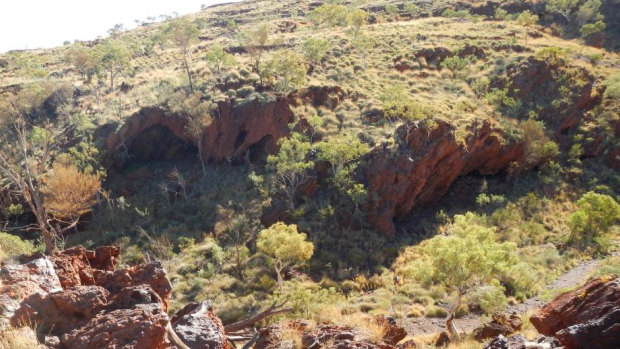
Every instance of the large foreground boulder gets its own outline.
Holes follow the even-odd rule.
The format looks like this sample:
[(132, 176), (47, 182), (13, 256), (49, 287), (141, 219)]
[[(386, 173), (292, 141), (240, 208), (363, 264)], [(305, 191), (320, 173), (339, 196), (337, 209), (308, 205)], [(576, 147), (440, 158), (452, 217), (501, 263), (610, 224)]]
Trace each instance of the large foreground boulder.
[(539, 332), (548, 336), (555, 336), (566, 349), (584, 349), (588, 348), (609, 349), (620, 347), (620, 280), (617, 275), (595, 278), (574, 291), (564, 293), (558, 296), (532, 316), (530, 320)]
[(209, 300), (201, 303), (190, 303), (178, 312), (171, 320), (173, 329), (182, 341), (191, 348), (199, 349), (227, 349), (230, 347), (224, 332), (224, 327), (220, 319), (214, 313)]
[(13, 316), (16, 310), (20, 309), (20, 303), (25, 299), (35, 294), (46, 295), (51, 292), (62, 291), (61, 283), (55, 272), (53, 264), (47, 258), (38, 258), (26, 264), (18, 265), (10, 265), (5, 267), (0, 270), (0, 320), (5, 321)]
[[(80, 246), (56, 253), (52, 256), (35, 259), (26, 264), (7, 266), (0, 271), (0, 328), (9, 324), (15, 328), (26, 326), (34, 327), (40, 335), (39, 341), (44, 342), (48, 348), (61, 349), (95, 348), (100, 349), (164, 349), (183, 348), (171, 327), (167, 311), (172, 287), (161, 264), (157, 262), (115, 270), (119, 253), (117, 247), (103, 247), (91, 252)], [(183, 339), (191, 343), (190, 348), (229, 349), (222, 324), (209, 307), (207, 312), (198, 307), (186, 308), (176, 318), (175, 326), (183, 331)]]
[(141, 348), (158, 349), (171, 348), (166, 338), (167, 334), (166, 329), (169, 320), (167, 315), (160, 305), (156, 304), (138, 305), (132, 309), (122, 309), (100, 314), (81, 327), (74, 330), (64, 335), (61, 341), (64, 348), (71, 349), (111, 348)]

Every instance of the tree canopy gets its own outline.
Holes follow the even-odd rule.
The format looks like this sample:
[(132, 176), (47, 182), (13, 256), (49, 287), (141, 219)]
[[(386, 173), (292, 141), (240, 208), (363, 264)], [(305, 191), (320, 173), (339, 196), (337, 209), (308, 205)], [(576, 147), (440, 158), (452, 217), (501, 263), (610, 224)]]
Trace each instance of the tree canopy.
[(258, 250), (269, 256), (273, 259), (275, 271), (276, 271), (279, 285), (282, 289), (283, 283), (281, 272), (285, 268), (297, 264), (306, 262), (312, 257), (314, 250), (314, 245), (310, 242), (306, 241), (306, 234), (298, 232), (296, 224), (288, 225), (281, 222), (277, 222), (268, 228), (261, 231), (258, 236), (257, 243)]

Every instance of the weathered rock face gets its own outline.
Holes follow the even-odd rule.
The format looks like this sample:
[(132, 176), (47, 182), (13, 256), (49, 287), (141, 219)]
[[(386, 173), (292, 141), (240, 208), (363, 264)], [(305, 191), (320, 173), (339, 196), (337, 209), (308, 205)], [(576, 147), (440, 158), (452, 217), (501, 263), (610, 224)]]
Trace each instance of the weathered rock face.
[(0, 271), (0, 319), (10, 319), (20, 307), (22, 300), (33, 295), (39, 294), (43, 296), (53, 292), (57, 292), (62, 290), (60, 281), (54, 270), (53, 264), (47, 258), (40, 258), (23, 265), (13, 265), (4, 267)]
[(114, 348), (140, 348), (159, 349), (170, 348), (166, 338), (167, 334), (166, 329), (169, 320), (167, 314), (159, 304), (148, 304), (146, 305), (138, 305), (132, 309), (121, 309), (103, 313), (93, 318), (83, 326), (63, 335), (61, 341), (64, 347), (68, 349)]
[(178, 312), (171, 320), (173, 329), (182, 341), (191, 348), (226, 349), (231, 348), (224, 333), (224, 327), (220, 319), (215, 315), (211, 306), (208, 301), (201, 303), (190, 303)]
[[(294, 119), (287, 98), (278, 97), (271, 101), (263, 102), (256, 99), (248, 101), (240, 105), (235, 105), (230, 101), (214, 104), (211, 112), (212, 122), (205, 128), (201, 146), (203, 159), (208, 162), (221, 162), (227, 159), (238, 160), (248, 156), (250, 161), (260, 161), (265, 154), (275, 151), (277, 140), (289, 133), (289, 123)], [(113, 164), (122, 169), (129, 159), (144, 161), (159, 159), (168, 160), (173, 159), (181, 154), (198, 151), (198, 145), (186, 132), (187, 119), (181, 115), (173, 114), (161, 108), (150, 107), (143, 109), (129, 118), (119, 131), (109, 130), (105, 138), (107, 152), (104, 163), (109, 166)]]
[(362, 167), (371, 197), (377, 197), (370, 203), (369, 220), (380, 232), (390, 235), (395, 234), (393, 219), (401, 218), (411, 211), (415, 206), (435, 201), (445, 194), (457, 177), (476, 171), (482, 174), (493, 174), (505, 168), (513, 161), (518, 161), (522, 156), (523, 150), (519, 144), (507, 144), (502, 136), (504, 132), (489, 121), (477, 122), (471, 125), (468, 130), (469, 137), (462, 141), (457, 139), (455, 127), (448, 122), (437, 120), (435, 125), (413, 124), (409, 126), (401, 126), (397, 131), (402, 141), (399, 151), (377, 148), (367, 155), (365, 163)]
[[(51, 336), (45, 339), (48, 347), (62, 349), (95, 348), (159, 349), (176, 348), (169, 340), (169, 319), (166, 312), (171, 290), (171, 285), (164, 270), (159, 263), (152, 263), (115, 271), (119, 248), (105, 247), (90, 251), (78, 246), (55, 254), (49, 258), (40, 258), (23, 265), (7, 266), (0, 271), (0, 325), (9, 324), (17, 328), (25, 325), (36, 326), (38, 331)], [(203, 315), (198, 309), (186, 307), (176, 318), (179, 329), (193, 329), (182, 333), (196, 333), (192, 348), (216, 348), (229, 349), (221, 322), (210, 310)]]
[(103, 271), (113, 271), (118, 261), (119, 251), (118, 247), (108, 246), (99, 247), (94, 251), (87, 250), (80, 246), (77, 246), (57, 253), (51, 257), (54, 268), (63, 288), (84, 285), (93, 285), (96, 283), (94, 274), (96, 270)]
[(552, 349), (556, 348), (561, 349), (561, 345), (554, 338), (542, 336), (534, 341), (529, 341), (522, 335), (518, 335), (507, 338), (500, 334), (484, 346), (483, 349)]
[[(373, 343), (364, 339), (358, 339), (359, 335), (355, 330), (345, 326), (326, 324), (320, 325), (312, 329), (308, 327), (308, 323), (301, 321), (292, 322), (285, 325), (278, 325), (263, 329), (259, 332), (259, 337), (253, 349), (258, 349), (279, 348), (282, 342), (281, 331), (293, 331), (298, 332), (302, 339), (302, 348), (307, 349), (333, 348), (344, 349), (353, 348), (376, 349), (392, 349), (401, 348), (396, 344), (406, 337), (406, 331), (388, 319), (379, 317), (370, 321), (376, 321), (385, 328), (385, 333), (381, 342), (377, 343)], [(403, 348), (411, 348), (413, 343), (403, 343)]]
[(520, 330), (522, 326), (521, 318), (515, 314), (508, 315), (499, 313), (497, 314), (493, 314), (492, 321), (477, 328), (473, 331), (473, 337), (478, 341), (482, 341), (502, 335), (508, 336)]
[[(582, 68), (563, 66), (559, 57), (557, 63), (552, 59), (545, 60), (530, 56), (527, 60), (507, 67), (505, 75), (494, 80), (490, 85), (494, 88), (507, 89), (509, 96), (515, 98), (530, 110), (536, 110), (549, 129), (558, 133), (564, 132), (576, 126), (585, 112), (591, 109), (600, 102), (603, 90), (602, 86), (596, 82), (595, 77), (589, 74), (587, 70)], [(562, 103), (556, 103), (561, 99)]]
[(566, 349), (591, 348), (608, 349), (617, 348), (620, 343), (620, 279), (616, 276), (602, 277), (592, 280), (576, 290), (559, 295), (529, 319), (540, 333), (549, 336), (555, 336)]

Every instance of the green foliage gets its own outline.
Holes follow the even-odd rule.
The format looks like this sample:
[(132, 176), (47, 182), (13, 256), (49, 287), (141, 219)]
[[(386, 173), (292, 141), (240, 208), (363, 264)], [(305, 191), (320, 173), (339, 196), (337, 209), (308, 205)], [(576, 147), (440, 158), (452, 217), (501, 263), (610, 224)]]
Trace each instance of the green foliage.
[(423, 106), (412, 99), (402, 86), (397, 85), (385, 89), (380, 97), (379, 97), (383, 104), (384, 117), (392, 122), (398, 119), (410, 121), (421, 120), (428, 116), (428, 109)]
[(349, 22), (348, 11), (346, 7), (342, 5), (334, 4), (323, 4), (310, 12), (309, 17), (313, 23), (317, 26), (322, 25), (327, 25), (331, 27), (342, 26), (346, 26)]
[(303, 45), (303, 50), (305, 58), (312, 64), (320, 64), (323, 59), (326, 55), (330, 48), (329, 42), (325, 40), (312, 38), (308, 38)]
[(216, 44), (210, 47), (206, 55), (206, 59), (211, 69), (216, 71), (218, 75), (221, 74), (223, 67), (228, 67), (233, 66), (236, 62), (234, 56), (225, 51), (223, 47), (218, 44)]
[(21, 52), (12, 52), (8, 55), (13, 65), (17, 67), (23, 75), (33, 78), (43, 78), (47, 76), (49, 72), (43, 67), (46, 61), (44, 57), (28, 55), (28, 54)]
[(462, 58), (457, 55), (454, 55), (447, 58), (442, 62), (441, 61), (441, 66), (450, 70), (454, 72), (463, 70), (464, 69), (473, 62), (470, 58)]
[(579, 0), (549, 0), (546, 4), (546, 9), (551, 12), (555, 12), (562, 15), (569, 23), (571, 20), (570, 15), (579, 3)]
[(268, 165), (274, 172), (275, 180), (275, 184), (286, 196), (288, 200), (289, 206), (292, 209), (294, 205), (294, 199), (298, 188), (306, 182), (307, 178), (307, 172), (314, 164), (306, 158), (312, 146), (300, 133), (293, 133), (290, 138), (281, 138), (278, 142), (280, 148), (276, 155), (268, 155), (267, 160)]
[(276, 90), (286, 93), (290, 93), (298, 87), (306, 83), (306, 76), (308, 68), (303, 57), (293, 51), (285, 50), (276, 54), (272, 61), (267, 64), (268, 68), (264, 69), (265, 72), (269, 72), (270, 78), (275, 78), (276, 81), (275, 86)]
[(494, 18), (500, 20), (504, 20), (507, 18), (508, 14), (508, 12), (507, 11), (503, 9), (498, 7), (495, 11), (494, 16)]
[(184, 18), (179, 18), (169, 23), (167, 26), (163, 27), (163, 30), (166, 34), (169, 40), (175, 45), (182, 50), (183, 54), (188, 54), (189, 47), (194, 44), (198, 42), (199, 31), (196, 25)]
[(363, 35), (358, 35), (352, 43), (353, 47), (358, 51), (362, 58), (363, 69), (366, 70), (367, 64), (366, 58), (368, 50), (374, 47), (376, 42), (374, 38), (369, 36)]
[(610, 196), (593, 192), (588, 192), (581, 197), (578, 201), (578, 209), (570, 216), (569, 223), (572, 232), (571, 237), (571, 242), (585, 244), (591, 243), (594, 239), (608, 232), (611, 226), (617, 222), (620, 217), (620, 205)]
[(514, 114), (521, 106), (521, 102), (514, 98), (508, 96), (508, 89), (493, 89), (485, 95), (485, 99), (492, 105), (496, 107), (500, 111), (509, 114)]
[(332, 173), (335, 176), (343, 170), (346, 166), (350, 166), (352, 161), (356, 161), (361, 156), (369, 151), (369, 146), (361, 141), (357, 136), (351, 133), (344, 133), (330, 138), (317, 144), (318, 153), (317, 154), (318, 161), (326, 161), (331, 165)]
[[(595, 19), (600, 16), (603, 17), (599, 13), (602, 4), (600, 0), (587, 0), (580, 6), (575, 15), (577, 20), (577, 25), (583, 26), (590, 21)], [(604, 23), (602, 20), (598, 20), (603, 24), (603, 30), (604, 28)]]
[(281, 222), (277, 222), (268, 228), (262, 230), (259, 234), (256, 242), (258, 250), (272, 258), (277, 275), (280, 288), (284, 287), (281, 273), (284, 268), (306, 262), (312, 257), (314, 250), (314, 245), (310, 242), (306, 241), (306, 234), (298, 232), (296, 225), (287, 225)]
[(505, 295), (505, 290), (502, 286), (492, 285), (486, 285), (477, 289), (472, 293), (472, 297), (473, 301), (480, 305), (480, 307), (484, 312), (485, 314), (490, 315), (498, 311), (503, 311), (507, 304), (507, 299)]
[(605, 82), (606, 86), (605, 95), (606, 98), (613, 98), (620, 99), (620, 73), (618, 73), (608, 78)]
[[(534, 25), (538, 22), (539, 18), (538, 16), (533, 14), (528, 10), (526, 10), (519, 15), (516, 20), (518, 24), (523, 26), (526, 28), (528, 28)], [(527, 45), (527, 41), (528, 35), (527, 30), (526, 29), (525, 38), (525, 42)]]
[(93, 49), (86, 47), (79, 43), (75, 43), (67, 52), (66, 57), (67, 62), (75, 67), (84, 79), (88, 79), (96, 73), (98, 62), (96, 55)]
[(457, 10), (459, 11), (450, 8), (446, 8), (442, 13), (442, 17), (453, 18), (467, 18), (471, 16), (468, 10)]
[(29, 241), (20, 239), (20, 238), (14, 235), (0, 232), (0, 261), (10, 258), (22, 255), (28, 255), (33, 254), (36, 250), (33, 244)]
[(536, 53), (536, 58), (547, 61), (551, 65), (556, 66), (563, 65), (567, 55), (567, 51), (559, 47), (552, 46), (548, 47), (544, 47)]
[(320, 288), (315, 284), (293, 282), (288, 284), (285, 288), (277, 293), (276, 297), (279, 301), (288, 300), (287, 305), (291, 307), (293, 310), (290, 316), (294, 318), (311, 319), (320, 316), (325, 307), (342, 304), (346, 301), (342, 294), (337, 292), (335, 288)]
[(516, 247), (513, 243), (500, 243), (495, 240), (495, 229), (481, 225), (479, 218), (472, 213), (464, 215), (456, 215), (448, 236), (436, 236), (420, 244), (419, 250), (421, 259), (414, 264), (417, 270), (423, 269), (430, 272), (429, 279), (442, 284), (463, 294), (478, 285), (488, 283), (498, 279), (513, 263), (516, 258), (514, 254)]
[(200, 32), (195, 23), (191, 22), (185, 18), (178, 18), (171, 22), (163, 28), (164, 33), (168, 40), (172, 41), (180, 50), (183, 58), (183, 62), (188, 78), (191, 92), (194, 91), (192, 76), (190, 70), (190, 50), (191, 46), (198, 42)]
[(555, 158), (559, 153), (559, 149), (558, 145), (546, 136), (542, 122), (540, 122), (530, 119), (520, 123), (521, 137), (524, 149), (524, 156), (522, 162), (523, 167), (530, 168), (551, 160)]
[(131, 56), (129, 51), (125, 43), (119, 40), (107, 40), (96, 47), (96, 53), (100, 67), (110, 75), (110, 89), (115, 89), (114, 80), (117, 75), (127, 71), (130, 66)]
[(585, 24), (580, 28), (580, 32), (581, 36), (585, 39), (594, 34), (600, 33), (606, 29), (606, 23), (601, 20), (598, 21), (594, 23), (592, 23)]
[(407, 2), (404, 6), (404, 12), (413, 16), (416, 16), (420, 14), (421, 13), (421, 9), (415, 4), (411, 2)]
[(354, 41), (358, 36), (359, 32), (361, 28), (366, 22), (368, 17), (368, 13), (360, 9), (356, 9), (351, 12), (349, 16), (349, 20), (353, 27), (354, 37)]

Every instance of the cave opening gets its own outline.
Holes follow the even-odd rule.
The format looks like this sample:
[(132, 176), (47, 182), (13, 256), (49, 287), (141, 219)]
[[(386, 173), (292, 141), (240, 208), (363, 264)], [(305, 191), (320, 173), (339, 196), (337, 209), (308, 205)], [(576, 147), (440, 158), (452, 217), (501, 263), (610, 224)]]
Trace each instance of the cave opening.
[(267, 135), (258, 142), (250, 146), (248, 150), (249, 152), (249, 161), (254, 164), (265, 164), (267, 156), (271, 153), (275, 151), (275, 144), (274, 137), (270, 135)]
[(196, 146), (188, 141), (177, 136), (167, 127), (160, 125), (154, 125), (145, 130), (132, 140), (127, 146), (125, 159), (122, 163), (120, 167), (124, 170), (137, 165), (154, 162), (183, 162), (188, 160), (195, 161), (198, 157), (198, 150)]

